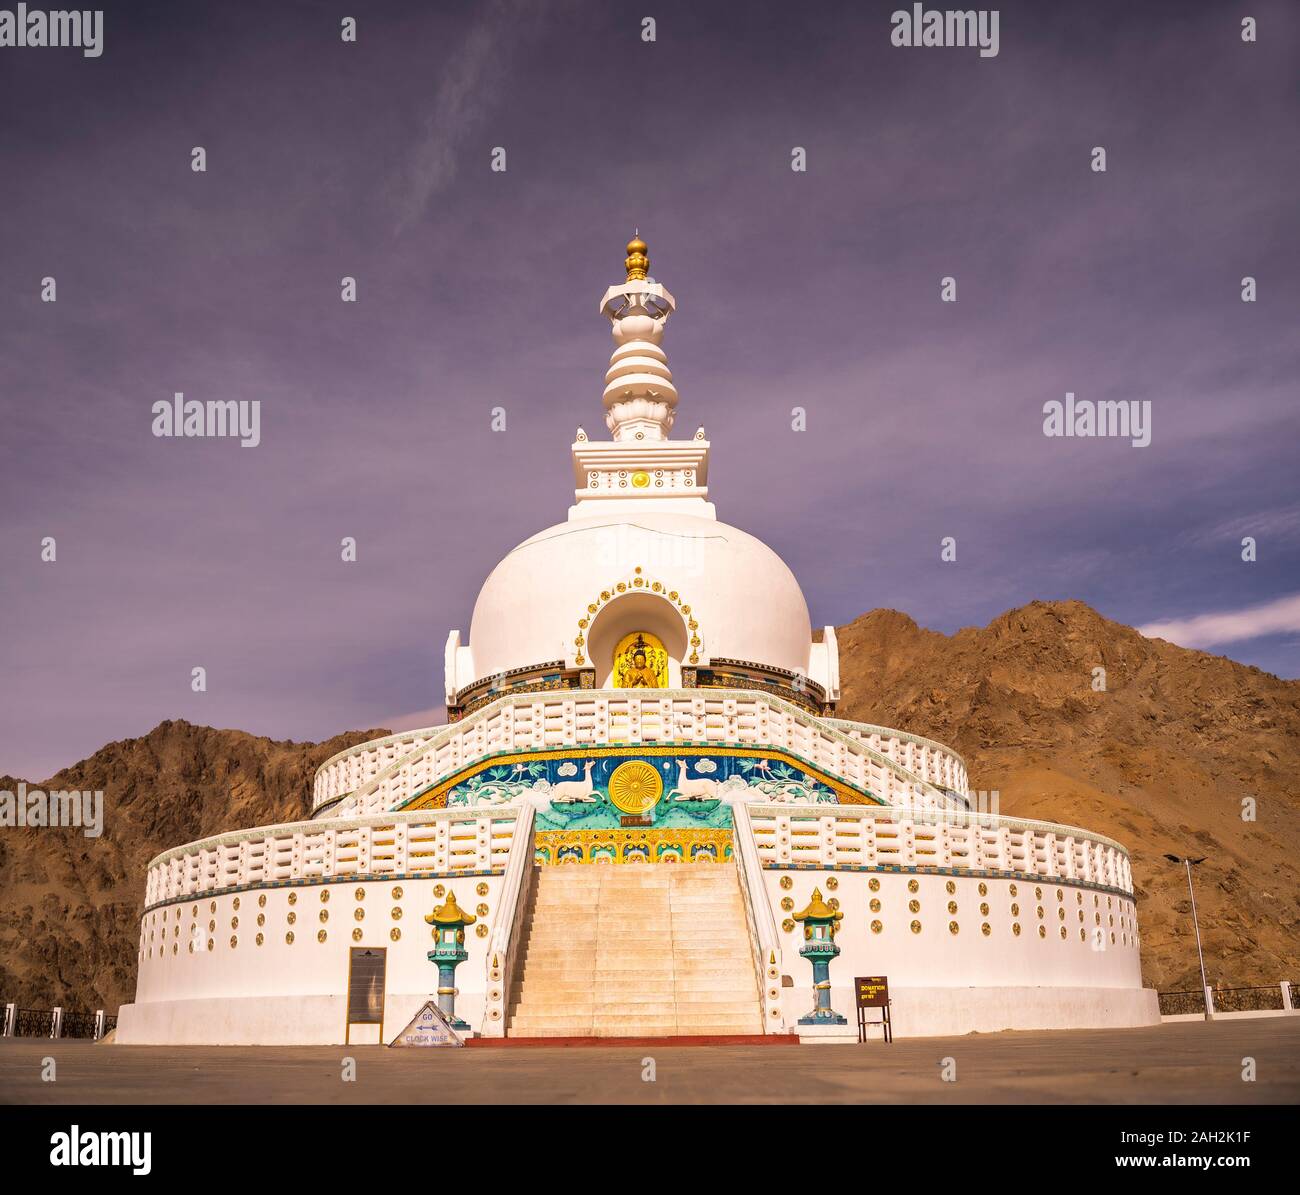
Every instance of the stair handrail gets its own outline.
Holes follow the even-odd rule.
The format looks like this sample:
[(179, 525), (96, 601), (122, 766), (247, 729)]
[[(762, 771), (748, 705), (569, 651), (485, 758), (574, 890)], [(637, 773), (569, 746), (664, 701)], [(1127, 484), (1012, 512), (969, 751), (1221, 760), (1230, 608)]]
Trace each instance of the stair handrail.
[(747, 920), (750, 940), (759, 987), (764, 1033), (779, 1033), (785, 1030), (781, 1004), (780, 970), (781, 952), (775, 919), (764, 881), (761, 861), (759, 857), (747, 806), (740, 802), (732, 806), (734, 853)]
[(485, 959), (484, 1014), (480, 1032), (482, 1037), (504, 1037), (520, 937), (520, 925), (528, 907), (532, 876), (535, 871), (534, 806), (525, 801), (518, 807), (496, 920)]

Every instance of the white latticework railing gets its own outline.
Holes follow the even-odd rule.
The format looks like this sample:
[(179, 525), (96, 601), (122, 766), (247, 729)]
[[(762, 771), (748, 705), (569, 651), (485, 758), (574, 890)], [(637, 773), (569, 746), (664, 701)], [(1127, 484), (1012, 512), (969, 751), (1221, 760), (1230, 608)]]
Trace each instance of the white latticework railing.
[(964, 760), (952, 749), (940, 743), (899, 730), (834, 718), (827, 718), (828, 723), (938, 787), (952, 790), (965, 795), (968, 791), (968, 777)]
[(507, 866), (518, 809), (505, 805), (499, 808), (438, 810), (289, 823), (211, 837), (169, 850), (151, 861), (147, 875), (145, 909), (162, 902), (250, 886), (347, 878), (435, 875), (492, 871)]
[(808, 866), (831, 869), (857, 866), (1012, 872), (1052, 880), (1080, 880), (1132, 894), (1132, 876), (1128, 853), (1118, 843), (1073, 827), (985, 814), (892, 809), (875, 806), (833, 806), (834, 813), (814, 806), (753, 803), (746, 807), (758, 853), (764, 867)]
[[(337, 812), (345, 815), (368, 814), (397, 808), (416, 794), (479, 760), (514, 753), (567, 747), (668, 744), (764, 747), (782, 751), (846, 780), (891, 805), (944, 809), (964, 806), (964, 801), (948, 792), (965, 793), (965, 769), (960, 757), (935, 743), (879, 728), (820, 718), (774, 696), (748, 690), (686, 689), (640, 692), (625, 690), (566, 691), (508, 696), (450, 726), (407, 733), (359, 745), (327, 761), (317, 772), (313, 796), (316, 809), (338, 800)], [(910, 761), (911, 767), (885, 751)]]

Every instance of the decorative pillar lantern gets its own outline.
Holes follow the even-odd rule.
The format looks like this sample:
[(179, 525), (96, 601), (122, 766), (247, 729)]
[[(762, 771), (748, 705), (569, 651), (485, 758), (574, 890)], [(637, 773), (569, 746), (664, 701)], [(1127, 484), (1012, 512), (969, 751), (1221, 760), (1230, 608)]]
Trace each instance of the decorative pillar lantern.
[(793, 915), (795, 921), (804, 923), (805, 944), (800, 950), (800, 954), (809, 960), (813, 969), (815, 1003), (813, 1009), (798, 1021), (799, 1025), (847, 1025), (846, 1018), (836, 1013), (831, 1004), (830, 961), (841, 953), (834, 941), (837, 923), (844, 915), (826, 904), (819, 889), (815, 888), (808, 906), (804, 910)]
[(425, 921), (433, 926), (434, 948), (426, 957), (438, 966), (439, 984), (437, 991), (438, 1006), (453, 1028), (469, 1030), (470, 1026), (455, 1015), (455, 989), (454, 977), (456, 967), (469, 957), (465, 945), (465, 926), (475, 923), (476, 917), (459, 907), (453, 892), (449, 891), (445, 903), (434, 908), (433, 912), (425, 917)]

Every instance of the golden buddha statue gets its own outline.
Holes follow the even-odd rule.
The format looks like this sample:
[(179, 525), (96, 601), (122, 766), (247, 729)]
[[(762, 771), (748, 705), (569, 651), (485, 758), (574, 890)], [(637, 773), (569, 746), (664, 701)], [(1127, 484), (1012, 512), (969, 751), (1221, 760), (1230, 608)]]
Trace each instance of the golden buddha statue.
[(667, 653), (662, 644), (656, 637), (646, 632), (637, 632), (623, 638), (615, 651), (613, 674), (615, 688), (666, 688), (668, 683), (667, 664)]

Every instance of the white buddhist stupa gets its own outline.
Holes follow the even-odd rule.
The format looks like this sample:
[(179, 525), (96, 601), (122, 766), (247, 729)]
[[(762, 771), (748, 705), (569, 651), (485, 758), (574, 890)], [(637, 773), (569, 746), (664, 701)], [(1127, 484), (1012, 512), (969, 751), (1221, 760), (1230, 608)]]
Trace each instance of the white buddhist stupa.
[(579, 431), (571, 448), (575, 495), (566, 519), (511, 549), (481, 587), (467, 637), (452, 631), (445, 650), (446, 724), (392, 735), (340, 752), (317, 770), (312, 820), (231, 832), (169, 849), (148, 866), (136, 1002), (121, 1009), (116, 1040), (126, 1043), (392, 1043), (432, 1000), (462, 1038), (688, 1036), (854, 1041), (856, 978), (886, 979), (896, 1035), (1148, 1024), (1158, 1020), (1155, 992), (1142, 988), (1132, 876), (1124, 847), (1082, 829), (973, 811), (964, 761), (950, 748), (912, 733), (835, 718), (840, 681), (834, 628), (814, 634), (799, 582), (760, 539), (717, 519), (708, 486), (710, 445), (703, 430), (673, 439), (678, 395), (662, 343), (675, 298), (650, 276), (645, 242), (631, 241), (625, 275), (599, 302), (615, 339), (602, 400), (608, 440)]

